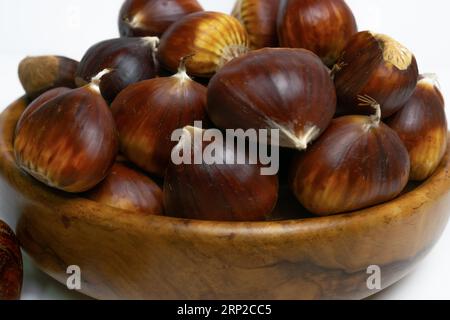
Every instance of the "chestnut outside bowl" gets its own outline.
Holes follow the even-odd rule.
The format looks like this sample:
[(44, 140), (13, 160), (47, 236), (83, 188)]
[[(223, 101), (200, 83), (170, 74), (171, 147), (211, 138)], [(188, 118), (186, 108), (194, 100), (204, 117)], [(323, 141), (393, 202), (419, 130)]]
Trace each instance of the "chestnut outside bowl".
[(448, 221), (450, 200), (450, 158), (448, 153), (436, 173), (428, 181), (388, 203), (350, 214), (321, 218), (253, 223), (237, 223), (194, 221), (162, 217), (142, 217), (50, 189), (37, 182), (21, 171), (14, 162), (12, 144), (15, 124), (26, 106), (26, 99), (19, 99), (0, 116), (0, 185), (2, 210), (17, 217), (17, 233), (23, 247), (41, 269), (62, 283), (67, 283), (67, 266), (76, 265), (81, 268), (82, 292), (92, 297), (102, 299), (361, 299), (380, 291), (368, 289), (368, 266), (376, 265), (380, 267), (382, 288), (386, 288), (406, 275), (430, 250), (441, 235)]

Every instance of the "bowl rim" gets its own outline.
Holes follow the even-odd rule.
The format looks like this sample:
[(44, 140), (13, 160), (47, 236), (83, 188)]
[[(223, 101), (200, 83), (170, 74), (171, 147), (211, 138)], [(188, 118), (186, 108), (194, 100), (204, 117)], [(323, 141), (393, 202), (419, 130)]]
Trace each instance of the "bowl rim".
[[(0, 114), (0, 173), (10, 186), (34, 204), (49, 207), (56, 207), (71, 208), (80, 208), (89, 207), (88, 212), (69, 210), (74, 217), (83, 217), (93, 223), (101, 224), (111, 228), (127, 225), (131, 228), (148, 232), (149, 228), (155, 228), (177, 230), (184, 230), (195, 233), (214, 235), (241, 235), (262, 236), (281, 234), (285, 235), (301, 232), (308, 234), (316, 233), (320, 229), (326, 229), (330, 231), (344, 225), (360, 226), (363, 221), (368, 222), (380, 219), (397, 217), (410, 214), (420, 208), (439, 199), (450, 191), (450, 148), (448, 147), (444, 158), (435, 173), (416, 188), (388, 202), (362, 210), (330, 216), (271, 221), (247, 222), (214, 221), (186, 219), (166, 216), (149, 216), (133, 215), (128, 211), (112, 207), (75, 195), (68, 194), (48, 187), (35, 180), (22, 171), (16, 164), (13, 152), (13, 141), (15, 126), (21, 114), (28, 104), (27, 96), (23, 96), (14, 102)], [(31, 183), (30, 190), (25, 192), (19, 186)], [(107, 218), (102, 212), (108, 211)], [(10, 171), (5, 175), (6, 170)]]

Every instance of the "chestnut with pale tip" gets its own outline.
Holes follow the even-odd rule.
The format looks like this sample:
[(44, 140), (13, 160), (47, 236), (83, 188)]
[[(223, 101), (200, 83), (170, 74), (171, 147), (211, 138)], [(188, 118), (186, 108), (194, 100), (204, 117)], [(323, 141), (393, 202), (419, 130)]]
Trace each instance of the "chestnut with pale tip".
[(42, 56), (28, 57), (20, 62), (18, 72), (19, 78), (26, 93), (29, 98), (34, 99), (48, 90), (59, 87), (63, 87), (76, 88), (75, 79), (79, 62), (66, 57), (49, 55), (51, 56)]
[(291, 169), (291, 187), (295, 195), (302, 205), (314, 214), (323, 216), (354, 211), (383, 203), (392, 200), (402, 192), (408, 183), (410, 170), (410, 161), (408, 152), (396, 132), (380, 121), (381, 115), (379, 104), (368, 97), (360, 97), (361, 105), (378, 109), (375, 116), (347, 116), (335, 119), (323, 135), (304, 153), (297, 156)]
[(244, 26), (249, 36), (250, 45), (251, 49), (259, 49), (267, 47), (278, 47), (277, 20), (278, 10), (279, 4), (279, 0), (237, 0), (231, 14), (240, 21)]
[[(179, 164), (170, 163), (166, 174), (164, 186), (164, 203), (167, 215), (182, 218), (218, 221), (264, 221), (270, 214), (276, 205), (278, 196), (278, 177), (274, 175), (262, 175), (260, 171), (261, 166), (257, 164), (249, 164), (248, 155), (239, 154), (239, 149), (231, 147), (227, 144), (223, 146), (223, 152), (218, 152), (217, 157), (221, 159), (213, 164), (207, 164), (203, 162), (195, 164), (195, 154), (205, 152), (212, 142), (196, 141), (195, 135), (203, 136), (204, 130), (193, 127), (186, 127), (179, 142), (172, 152), (179, 155), (186, 150), (190, 150), (190, 163), (183, 162)], [(227, 164), (229, 159), (234, 159), (245, 155), (246, 164)]]
[(195, 82), (186, 74), (185, 62), (194, 57), (188, 57), (181, 59), (178, 73), (173, 76), (151, 79), (130, 86), (121, 92), (113, 102), (111, 107), (119, 132), (121, 152), (132, 162), (147, 172), (162, 177), (170, 160), (171, 151), (177, 143), (171, 141), (171, 136), (174, 130), (182, 128), (189, 125), (193, 125), (195, 121), (207, 121), (206, 106), (206, 88)]
[(281, 0), (277, 24), (280, 44), (283, 47), (302, 48), (310, 50), (317, 54), (327, 66), (331, 67), (335, 64), (348, 41), (357, 31), (357, 24), (354, 16), (351, 10), (343, 0)]
[(280, 146), (303, 150), (325, 130), (333, 118), (336, 108), (336, 93), (328, 70), (317, 56), (311, 52), (303, 49), (267, 48), (251, 52), (230, 62), (215, 75), (211, 80), (208, 87), (208, 114), (215, 125), (223, 129), (280, 129)]
[(14, 142), (14, 152), (17, 165), (33, 177), (51, 187), (68, 192), (75, 193), (87, 191), (99, 183), (108, 175), (118, 153), (118, 136), (113, 117), (107, 104), (100, 94), (99, 83), (103, 75), (109, 71), (105, 70), (95, 77), (91, 83), (81, 88), (75, 89), (54, 98), (39, 107), (22, 121), (21, 127), (17, 130)]
[(383, 119), (391, 116), (402, 108), (414, 91), (418, 78), (418, 68), (416, 60), (412, 52), (397, 41), (388, 36), (368, 31), (364, 31), (356, 34), (350, 39), (333, 71), (338, 99), (338, 115), (359, 114), (369, 115), (372, 111), (370, 107), (361, 107), (358, 100), (358, 96), (368, 95), (377, 101), (381, 106)]
[(408, 149), (411, 161), (411, 172), (410, 176), (411, 180), (422, 181), (430, 177), (435, 171), (441, 162), (447, 149), (448, 127), (445, 109), (445, 103), (437, 82), (437, 77), (434, 75), (423, 75), (418, 82), (417, 86), (412, 96), (401, 110), (388, 120), (387, 123), (391, 128), (395, 130)]
[(60, 95), (68, 92), (72, 89), (69, 88), (62, 87), (58, 88), (52, 89), (44, 93), (30, 103), (22, 114), (16, 126), (16, 132), (18, 132), (22, 126), (23, 121), (31, 114), (41, 106), (54, 98), (55, 98)]
[(141, 37), (152, 36), (161, 37), (166, 30), (173, 24), (188, 14), (204, 10), (197, 0), (126, 0), (121, 8), (119, 16), (119, 32), (122, 37)]
[(19, 243), (14, 233), (6, 223), (0, 220), (0, 300), (17, 300), (20, 298), (23, 280), (23, 267), (22, 256)]
[(115, 163), (111, 170), (110, 174), (98, 185), (93, 189), (87, 192), (85, 196), (92, 200), (109, 206), (121, 209), (126, 210), (131, 214), (144, 215), (162, 215), (164, 214), (162, 189), (151, 179), (145, 175), (135, 170), (124, 164), (119, 163)]
[(178, 67), (179, 61), (183, 57), (194, 54), (193, 58), (188, 61), (186, 67), (188, 74), (200, 77), (211, 77), (229, 61), (248, 52), (249, 48), (249, 41), (247, 33), (245, 29), (237, 19), (224, 13), (204, 11), (188, 15), (172, 25), (165, 33), (162, 37), (158, 52), (158, 58), (163, 67), (171, 71), (176, 71)]
[(96, 44), (87, 51), (80, 62), (76, 75), (76, 82), (80, 87), (89, 82), (95, 75), (105, 69), (112, 70), (101, 79), (100, 87), (102, 95), (108, 102), (112, 102), (117, 95), (119, 93), (129, 85), (144, 80), (154, 78), (157, 74), (157, 70), (156, 51), (159, 43), (159, 39), (155, 37), (145, 37), (141, 38), (122, 38), (106, 40)]

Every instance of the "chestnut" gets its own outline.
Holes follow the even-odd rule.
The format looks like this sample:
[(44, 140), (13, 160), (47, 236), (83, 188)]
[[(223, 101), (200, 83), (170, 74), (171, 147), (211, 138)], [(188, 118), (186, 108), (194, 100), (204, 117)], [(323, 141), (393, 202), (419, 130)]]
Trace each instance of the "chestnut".
[(89, 82), (95, 75), (105, 69), (111, 69), (111, 72), (103, 76), (101, 80), (100, 87), (102, 95), (108, 102), (112, 102), (119, 92), (131, 84), (144, 80), (153, 78), (157, 75), (156, 50), (159, 42), (159, 38), (149, 37), (143, 38), (120, 38), (107, 40), (96, 44), (88, 50), (80, 62), (76, 75), (76, 81), (79, 86), (82, 86)]
[(368, 95), (377, 101), (381, 106), (383, 119), (391, 116), (402, 108), (411, 96), (415, 88), (418, 78), (418, 67), (414, 54), (398, 42), (388, 36), (367, 31), (355, 34), (349, 41), (344, 50), (342, 55), (334, 69), (335, 73), (335, 82), (338, 99), (338, 115), (357, 114), (371, 114), (370, 107), (359, 106), (358, 96)]
[(416, 181), (421, 181), (426, 179), (434, 173), (443, 158), (447, 148), (448, 128), (446, 116), (444, 99), (437, 84), (436, 76), (432, 75), (423, 75), (420, 79), (412, 96), (401, 110), (388, 120), (387, 123), (391, 128), (395, 130), (408, 149), (411, 162), (411, 170), (410, 179)]
[(20, 129), (24, 120), (25, 119), (37, 109), (41, 106), (47, 102), (60, 95), (68, 92), (72, 89), (64, 87), (58, 87), (60, 88), (55, 88), (48, 91), (44, 93), (30, 103), (22, 114), (16, 126), (16, 132)]
[(161, 37), (164, 32), (174, 23), (186, 15), (203, 10), (197, 0), (126, 0), (121, 8), (119, 16), (119, 29), (121, 37), (141, 37), (152, 36)]
[(18, 72), (19, 78), (26, 93), (29, 98), (34, 99), (43, 93), (51, 89), (58, 87), (64, 87), (75, 88), (75, 74), (79, 64), (77, 61), (61, 56), (37, 56), (35, 57), (28, 57), (20, 62)]
[(190, 125), (194, 125), (194, 121), (207, 121), (206, 108), (206, 88), (190, 79), (186, 73), (185, 64), (186, 60), (191, 58), (187, 57), (181, 61), (178, 73), (171, 77), (165, 77), (148, 80), (132, 85), (122, 91), (112, 103), (111, 107), (119, 132), (121, 152), (132, 162), (147, 172), (163, 177), (171, 156), (171, 152), (176, 143), (171, 141), (171, 136), (174, 130)]
[(344, 0), (282, 0), (280, 6), (277, 25), (278, 25), (279, 40), (282, 47), (302, 48), (310, 50), (317, 54), (327, 66), (331, 67), (335, 64), (349, 39), (357, 32), (357, 26), (354, 15)]
[(18, 300), (20, 297), (23, 280), (23, 267), (22, 256), (19, 243), (14, 233), (6, 223), (0, 220), (0, 300)]
[(291, 186), (294, 193), (301, 204), (313, 214), (324, 216), (358, 210), (379, 204), (390, 200), (396, 197), (401, 193), (408, 183), (410, 168), (410, 162), (408, 152), (396, 132), (380, 121), (381, 113), (379, 105), (367, 97), (361, 97), (361, 104), (377, 108), (377, 116), (347, 116), (335, 119), (325, 132), (305, 153), (297, 155), (291, 169)]
[(148, 177), (124, 164), (116, 163), (112, 168), (110, 174), (98, 185), (84, 195), (89, 199), (113, 207), (129, 211), (130, 213), (144, 215), (163, 215), (164, 211), (163, 206), (163, 196), (162, 189), (152, 180)]
[(181, 58), (189, 55), (196, 54), (187, 63), (186, 67), (188, 74), (200, 77), (210, 77), (229, 61), (239, 56), (244, 54), (248, 51), (249, 41), (247, 33), (245, 29), (237, 19), (229, 15), (216, 12), (208, 12), (204, 11), (188, 15), (172, 25), (162, 36), (158, 52), (158, 57), (161, 65), (171, 71), (176, 71)]
[[(185, 127), (180, 141), (172, 152), (178, 155), (182, 153), (185, 157), (184, 150), (189, 150), (190, 163), (181, 162), (176, 164), (173, 160), (169, 165), (166, 173), (164, 187), (164, 203), (167, 215), (182, 218), (205, 220), (228, 221), (258, 221), (265, 220), (272, 212), (277, 202), (278, 194), (278, 177), (274, 175), (262, 175), (259, 164), (249, 164), (248, 155), (235, 146), (231, 147), (227, 143), (223, 147), (223, 152), (218, 152), (215, 164), (207, 164), (203, 161), (197, 162), (195, 158), (196, 153), (205, 151), (211, 143), (205, 142), (204, 135), (205, 131), (199, 128), (191, 127)], [(237, 157), (245, 157), (245, 164), (227, 164), (229, 159), (233, 159)], [(196, 140), (196, 136), (200, 136), (201, 140)]]
[(279, 4), (279, 0), (237, 0), (232, 12), (232, 16), (236, 17), (245, 27), (249, 36), (250, 45), (251, 49), (259, 49), (267, 47), (278, 47), (277, 18)]
[(109, 107), (100, 94), (99, 80), (104, 73), (102, 72), (89, 84), (81, 88), (71, 90), (52, 99), (38, 108), (21, 120), (21, 126), (16, 132), (14, 144), (14, 152), (18, 166), (35, 178), (51, 187), (74, 193), (87, 191), (96, 185), (106, 177), (115, 160), (118, 150), (118, 139), (115, 124)]
[(334, 87), (328, 70), (317, 56), (311, 52), (303, 49), (267, 48), (251, 52), (228, 63), (211, 79), (208, 89), (208, 114), (215, 125), (223, 129), (280, 129), (280, 146), (303, 150), (326, 129), (333, 117), (336, 109), (336, 96)]

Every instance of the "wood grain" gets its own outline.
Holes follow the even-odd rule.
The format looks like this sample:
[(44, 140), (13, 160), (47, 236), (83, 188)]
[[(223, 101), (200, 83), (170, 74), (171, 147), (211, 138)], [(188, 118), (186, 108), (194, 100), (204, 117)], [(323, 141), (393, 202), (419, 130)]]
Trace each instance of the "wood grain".
[(351, 214), (330, 217), (258, 223), (237, 223), (196, 221), (154, 216), (149, 217), (131, 216), (122, 211), (48, 189), (17, 169), (12, 156), (12, 144), (14, 125), (25, 106), (25, 100), (17, 100), (0, 117), (0, 193), (2, 202), (20, 218), (17, 229), (18, 236), (23, 246), (40, 268), (62, 283), (66, 282), (66, 267), (74, 264), (82, 267), (82, 292), (93, 297), (103, 299), (362, 299), (377, 292), (366, 289), (367, 267), (375, 264), (382, 268), (382, 287), (387, 287), (403, 277), (425, 256), (442, 234), (449, 217), (450, 161), (449, 152), (435, 174), (423, 184), (389, 203)]

